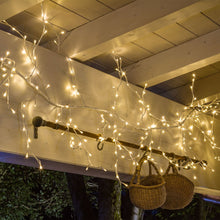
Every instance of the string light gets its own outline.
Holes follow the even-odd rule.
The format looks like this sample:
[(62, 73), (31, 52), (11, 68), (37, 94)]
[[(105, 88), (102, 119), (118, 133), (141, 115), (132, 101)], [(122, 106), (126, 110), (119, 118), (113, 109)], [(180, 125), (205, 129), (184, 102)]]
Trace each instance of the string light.
[[(140, 94), (129, 83), (127, 79), (126, 73), (122, 68), (122, 59), (114, 53), (114, 58), (117, 66), (116, 70), (119, 76), (119, 82), (117, 86), (113, 86), (114, 92), (113, 96), (114, 100), (111, 104), (111, 110), (101, 109), (89, 106), (80, 106), (77, 108), (84, 108), (101, 113), (102, 112), (100, 121), (103, 127), (97, 129), (102, 130), (102, 137), (99, 137), (98, 141), (102, 142), (105, 140), (104, 136), (105, 128), (111, 129), (113, 143), (114, 141), (115, 149), (114, 154), (116, 158), (115, 167), (116, 179), (120, 180), (118, 172), (118, 163), (120, 158), (125, 159), (126, 157), (124, 153), (131, 159), (133, 165), (137, 165), (136, 159), (140, 157), (140, 152), (134, 153), (130, 151), (119, 142), (117, 138), (124, 134), (124, 126), (129, 126), (136, 129), (141, 132), (140, 143), (140, 149), (144, 148), (143, 142), (147, 140), (148, 136), (153, 139), (152, 131), (156, 130), (160, 130), (163, 135), (167, 129), (178, 129), (180, 133), (181, 139), (180, 149), (183, 150), (186, 145), (186, 141), (185, 132), (189, 134), (188, 139), (196, 141), (198, 137), (195, 137), (193, 133), (195, 129), (199, 130), (206, 141), (207, 139), (213, 150), (218, 148), (214, 141), (215, 139), (213, 135), (213, 121), (209, 122), (212, 126), (211, 129), (205, 130), (200, 127), (199, 117), (200, 113), (210, 113), (214, 116), (218, 114), (218, 110), (215, 108), (220, 104), (216, 100), (208, 105), (195, 105), (196, 98), (193, 91), (196, 75), (192, 74), (192, 84), (190, 87), (192, 94), (192, 101), (190, 105), (184, 109), (183, 113), (177, 112), (175, 113), (179, 120), (168, 121), (165, 116), (158, 117), (152, 114), (150, 106), (144, 98), (146, 94), (147, 83), (145, 83), (144, 87)], [(41, 90), (50, 88), (50, 84), (34, 84), (31, 80), (35, 74), (39, 77), (39, 71), (37, 68), (37, 62), (38, 58), (35, 53), (37, 47), (43, 37), (47, 32), (44, 25), (49, 21), (46, 13), (42, 10), (41, 18), (44, 24), (42, 35), (38, 41), (35, 40), (33, 49), (30, 54), (27, 49), (26, 42), (27, 37), (22, 35), (17, 29), (8, 25), (24, 39), (24, 47), (21, 52), (29, 61), (34, 67), (33, 71), (25, 76), (24, 76), (16, 70), (15, 61), (9, 58), (11, 52), (7, 51), (4, 57), (0, 59), (1, 65), (1, 76), (3, 79), (1, 86), (6, 86), (9, 90), (10, 84), (10, 77), (13, 77), (15, 74), (20, 77), (41, 97), (50, 105), (56, 108), (62, 109), (66, 109), (71, 116), (71, 112), (75, 107), (69, 103), (65, 105), (53, 103), (48, 96)], [(123, 84), (136, 96), (139, 113), (134, 124), (128, 120), (130, 118), (124, 118), (117, 112), (121, 98), (120, 90)], [(76, 74), (71, 57), (67, 59), (70, 81), (65, 89), (71, 97), (76, 97), (80, 96), (80, 92), (77, 86)], [(84, 145), (87, 141), (87, 139), (82, 139), (76, 134), (77, 140), (70, 138), (70, 147), (73, 148), (77, 146), (84, 149), (88, 156), (89, 165), (92, 165), (89, 158), (93, 156)], [(31, 141), (28, 135), (28, 130), (26, 126), (23, 126), (22, 130), (26, 135), (27, 139), (26, 143), (29, 150)], [(150, 153), (147, 158), (154, 161), (151, 155), (153, 141), (150, 142), (148, 149)], [(7, 103), (12, 114), (16, 114), (16, 112), (9, 103)], [(67, 127), (70, 127), (73, 118), (69, 118), (66, 123)], [(7, 89), (2, 95), (6, 98), (10, 96)], [(56, 119), (56, 123), (58, 123), (61, 113), (59, 112)], [(110, 117), (117, 121), (118, 125), (112, 123)], [(39, 160), (37, 159), (40, 169), (44, 169), (43, 168)], [(162, 155), (170, 162), (171, 160), (163, 153)], [(73, 128), (82, 132), (78, 129), (77, 125), (73, 125)], [(194, 169), (197, 167), (193, 164), (189, 165)], [(65, 32), (61, 30), (60, 35), (65, 34)], [(25, 156), (27, 159), (29, 156), (28, 151)], [(21, 106), (26, 109), (26, 103)], [(25, 119), (25, 114), (22, 113), (22, 118)], [(146, 119), (148, 120), (148, 124), (146, 125)], [(192, 123), (188, 127), (188, 122)], [(206, 171), (206, 166), (202, 168)], [(160, 169), (161, 174), (164, 169)], [(210, 170), (214, 173), (214, 168)], [(61, 135), (66, 134), (63, 131)], [(195, 175), (193, 178), (198, 179)], [(89, 170), (87, 166), (85, 170)], [(145, 127), (140, 127), (144, 125), (147, 126)], [(121, 155), (120, 150), (123, 154)], [(123, 125), (121, 126), (121, 121)]]

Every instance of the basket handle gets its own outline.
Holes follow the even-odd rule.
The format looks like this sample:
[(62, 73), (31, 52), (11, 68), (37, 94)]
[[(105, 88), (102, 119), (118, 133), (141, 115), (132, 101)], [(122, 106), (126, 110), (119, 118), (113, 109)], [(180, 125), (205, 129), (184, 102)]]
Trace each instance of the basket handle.
[(153, 167), (158, 175), (161, 176), (161, 175), (158, 170), (156, 166), (153, 162), (148, 160), (149, 166), (149, 175), (152, 175), (152, 171), (151, 167)]
[(151, 161), (150, 161), (147, 159), (146, 154), (146, 152), (145, 152), (141, 159), (139, 161), (137, 166), (136, 167), (134, 175), (133, 175), (131, 180), (130, 183), (130, 184), (134, 184), (133, 183), (137, 175), (137, 184), (140, 184), (140, 174), (143, 163), (146, 160), (148, 160), (148, 161), (149, 167), (149, 175), (152, 175), (152, 168), (150, 167), (153, 167), (158, 175), (161, 176), (157, 168), (153, 162)]
[(169, 163), (169, 165), (165, 173), (166, 176), (169, 172), (170, 170), (170, 169), (171, 167), (174, 174), (178, 174), (178, 172), (175, 165), (171, 163)]
[(145, 160), (146, 154), (148, 152), (145, 152), (140, 159), (137, 165), (133, 176), (132, 177), (131, 182), (130, 180), (130, 184), (134, 184), (133, 183), (137, 175), (137, 184), (140, 184), (140, 173), (142, 165)]

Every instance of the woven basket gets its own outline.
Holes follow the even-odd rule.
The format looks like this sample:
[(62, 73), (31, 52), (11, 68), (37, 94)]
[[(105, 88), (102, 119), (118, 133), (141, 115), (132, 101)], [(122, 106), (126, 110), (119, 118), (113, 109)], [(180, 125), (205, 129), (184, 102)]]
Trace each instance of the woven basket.
[[(176, 165), (170, 164), (167, 169), (165, 175), (163, 176), (165, 180), (166, 184), (165, 183), (167, 195), (166, 201), (162, 207), (160, 208), (171, 210), (181, 209), (188, 205), (192, 200), (193, 197), (194, 185), (189, 179), (182, 175), (178, 174), (178, 172), (175, 166)], [(173, 173), (169, 174), (168, 173), (170, 169), (171, 167), (173, 171)]]
[[(129, 185), (129, 193), (130, 199), (133, 205), (139, 208), (146, 210), (150, 210), (155, 209), (163, 205), (166, 199), (166, 195), (165, 182), (163, 178), (159, 173), (155, 165), (150, 161), (148, 161), (149, 167), (149, 175), (143, 179), (141, 181), (140, 177), (140, 173), (143, 163), (146, 158), (142, 157), (137, 166), (134, 174)], [(153, 176), (151, 167), (152, 167), (156, 170), (157, 174), (158, 175), (154, 175)], [(134, 182), (137, 176), (137, 183), (134, 183)]]

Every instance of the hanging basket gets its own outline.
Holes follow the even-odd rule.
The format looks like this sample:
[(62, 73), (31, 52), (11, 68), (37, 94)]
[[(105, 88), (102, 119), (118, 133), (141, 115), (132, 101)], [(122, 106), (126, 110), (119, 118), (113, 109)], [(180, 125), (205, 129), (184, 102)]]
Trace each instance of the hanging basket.
[[(192, 201), (194, 189), (194, 185), (189, 179), (182, 175), (178, 174), (178, 172), (174, 164), (169, 164), (169, 165), (164, 176), (163, 176), (165, 180), (166, 184), (165, 185), (167, 194), (166, 201), (162, 207), (160, 208), (171, 210), (181, 209), (185, 207)], [(173, 173), (169, 174), (168, 173), (170, 169), (171, 167), (173, 171)]]
[[(134, 174), (129, 185), (129, 193), (130, 199), (134, 206), (146, 210), (150, 210), (155, 209), (162, 206), (164, 203), (166, 199), (166, 195), (165, 182), (163, 178), (159, 173), (154, 163), (148, 160), (149, 168), (149, 175), (144, 178), (141, 180), (140, 176), (140, 172), (143, 164), (143, 162), (148, 158), (142, 157), (137, 166)], [(158, 175), (153, 175), (151, 167), (153, 167)], [(137, 176), (137, 181), (135, 184), (134, 182), (136, 178)]]

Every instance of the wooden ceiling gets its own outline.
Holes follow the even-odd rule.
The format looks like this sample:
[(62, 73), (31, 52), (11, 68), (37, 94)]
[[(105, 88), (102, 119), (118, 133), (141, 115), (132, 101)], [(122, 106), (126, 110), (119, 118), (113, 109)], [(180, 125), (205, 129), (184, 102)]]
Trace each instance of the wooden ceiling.
[[(41, 45), (106, 73), (114, 75), (115, 63), (113, 59), (113, 52), (122, 57), (123, 62), (123, 66), (127, 72), (129, 81), (140, 86), (149, 81), (149, 90), (153, 92), (166, 97), (180, 103), (187, 104), (190, 102), (190, 92), (189, 88), (192, 73), (196, 73), (197, 79), (195, 86), (195, 92), (198, 99), (203, 99), (220, 93), (220, 48), (218, 49), (217, 41), (220, 31), (220, 0), (195, 0), (191, 1), (185, 0), (179, 2), (171, 0), (167, 1), (157, 0), (153, 1), (139, 0), (66, 0), (39, 0), (23, 1), (23, 8), (17, 6), (20, 1), (10, 0), (18, 9), (8, 10), (11, 15), (0, 16), (1, 20), (7, 20), (7, 22), (28, 36), (28, 40), (33, 42), (34, 39), (38, 39), (42, 31), (42, 21), (41, 16), (42, 10), (46, 14), (48, 22), (46, 25), (48, 32), (47, 36), (43, 39)], [(181, 50), (183, 51), (181, 68), (176, 68), (176, 72), (166, 70), (171, 74), (163, 73), (164, 77), (159, 80), (154, 76), (154, 72), (161, 67), (161, 69), (165, 68), (161, 60), (163, 56), (167, 59), (165, 62), (171, 65), (176, 63), (175, 57), (181, 58)], [(199, 52), (206, 42), (216, 46), (209, 46), (200, 53), (204, 55), (202, 58), (198, 57)], [(0, 0), (0, 11), (3, 11), (6, 4), (4, 0)], [(14, 33), (1, 23), (0, 29)], [(187, 59), (187, 54), (191, 56), (191, 60), (195, 59), (195, 62), (185, 61)], [(197, 45), (190, 51), (190, 45)], [(59, 43), (58, 48), (54, 41)], [(152, 82), (150, 78), (156, 78)], [(186, 47), (188, 51), (184, 51)], [(198, 54), (194, 54), (196, 50)]]

